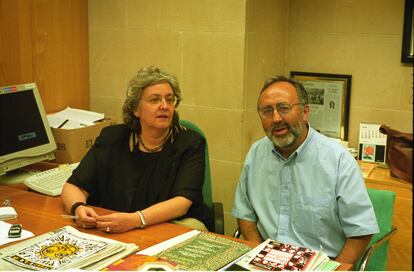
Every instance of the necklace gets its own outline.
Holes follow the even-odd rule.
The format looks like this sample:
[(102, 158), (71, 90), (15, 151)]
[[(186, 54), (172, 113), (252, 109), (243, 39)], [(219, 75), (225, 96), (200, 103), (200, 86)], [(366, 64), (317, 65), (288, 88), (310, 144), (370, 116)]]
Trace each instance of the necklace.
[(153, 148), (149, 148), (145, 145), (143, 141), (142, 142), (141, 134), (138, 134), (138, 141), (142, 146), (145, 150), (151, 153), (157, 152), (161, 150), (163, 147), (166, 141), (170, 135), (171, 133), (171, 128), (168, 133), (164, 139), (163, 140), (161, 144)]

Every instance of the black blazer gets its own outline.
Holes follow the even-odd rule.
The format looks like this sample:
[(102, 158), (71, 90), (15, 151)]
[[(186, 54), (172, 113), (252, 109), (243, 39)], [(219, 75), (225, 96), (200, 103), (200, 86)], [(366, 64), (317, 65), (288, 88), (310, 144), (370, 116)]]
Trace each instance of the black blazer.
[(131, 212), (144, 209), (149, 206), (172, 198), (176, 196), (182, 196), (192, 201), (192, 205), (184, 217), (193, 217), (203, 222), (210, 231), (212, 228), (212, 218), (209, 208), (203, 203), (202, 190), (204, 180), (205, 162), (205, 139), (196, 132), (182, 127), (174, 132), (167, 140), (162, 150), (155, 153), (140, 152), (136, 146), (131, 153), (129, 144), (132, 131), (122, 123), (104, 128), (92, 147), (85, 156), (69, 178), (69, 182), (89, 192), (88, 204), (123, 212)]

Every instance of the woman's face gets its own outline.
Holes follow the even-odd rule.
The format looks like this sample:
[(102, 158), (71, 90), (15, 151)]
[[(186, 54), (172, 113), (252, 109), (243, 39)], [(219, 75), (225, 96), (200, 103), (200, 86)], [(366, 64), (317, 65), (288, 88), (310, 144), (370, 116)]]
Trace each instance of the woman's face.
[(141, 127), (143, 130), (150, 129), (166, 129), (170, 127), (172, 120), (174, 112), (175, 106), (175, 99), (171, 85), (167, 82), (163, 82), (150, 86), (146, 87), (143, 92), (142, 96), (137, 108), (134, 112), (135, 116), (140, 119)]

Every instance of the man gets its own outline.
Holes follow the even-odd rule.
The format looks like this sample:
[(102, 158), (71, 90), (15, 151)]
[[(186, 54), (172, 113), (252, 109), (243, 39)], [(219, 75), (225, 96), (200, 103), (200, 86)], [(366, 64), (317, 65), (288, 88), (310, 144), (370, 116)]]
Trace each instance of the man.
[(236, 193), (233, 214), (238, 220), (239, 229), (247, 240), (260, 242), (265, 239), (269, 238), (282, 242), (294, 244), (317, 250), (323, 249), (329, 256), (341, 262), (354, 264), (360, 257), (372, 238), (372, 234), (379, 232), (374, 211), (365, 187), (358, 164), (349, 152), (339, 144), (322, 135), (309, 126), (308, 121), (309, 115), (308, 94), (302, 85), (295, 80), (277, 76), (266, 81), (259, 96), (257, 109), (265, 132), (267, 136), (253, 144), (246, 157)]

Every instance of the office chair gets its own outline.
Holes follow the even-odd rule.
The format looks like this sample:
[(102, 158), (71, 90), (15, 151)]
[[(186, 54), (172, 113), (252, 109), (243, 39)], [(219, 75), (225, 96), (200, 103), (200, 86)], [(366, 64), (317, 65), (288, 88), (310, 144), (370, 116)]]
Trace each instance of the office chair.
[[(368, 194), (372, 203), (380, 230), (380, 233), (373, 235), (372, 240), (364, 252), (363, 256), (360, 259), (355, 265), (353, 270), (366, 271), (385, 271), (388, 254), (389, 244), (390, 239), (397, 231), (396, 227), (392, 225), (392, 220), (395, 197), (395, 192), (368, 188)], [(240, 230), (237, 228), (232, 237), (240, 238), (241, 234)]]
[(212, 199), (211, 174), (210, 176), (210, 165), (208, 149), (207, 140), (204, 134), (200, 128), (192, 122), (185, 120), (180, 120), (179, 123), (183, 126), (187, 128), (195, 131), (201, 135), (202, 137), (206, 139), (205, 156), (205, 174), (203, 188), (203, 192), (202, 190), (204, 202), (211, 210), (213, 216), (214, 224), (214, 233), (224, 234), (224, 225), (223, 204), (220, 202), (213, 202)]
[(392, 225), (392, 220), (395, 197), (395, 192), (368, 188), (367, 190), (370, 198), (373, 205), (378, 225), (380, 229), (380, 233), (375, 234), (360, 260), (355, 265), (354, 269), (361, 271), (385, 271), (387, 261), (389, 246), (389, 240), (397, 231), (396, 227)]

